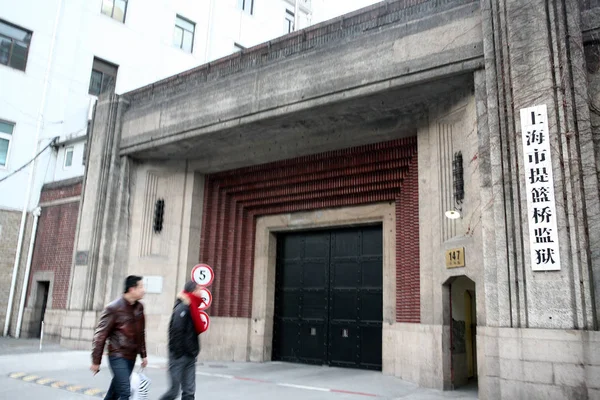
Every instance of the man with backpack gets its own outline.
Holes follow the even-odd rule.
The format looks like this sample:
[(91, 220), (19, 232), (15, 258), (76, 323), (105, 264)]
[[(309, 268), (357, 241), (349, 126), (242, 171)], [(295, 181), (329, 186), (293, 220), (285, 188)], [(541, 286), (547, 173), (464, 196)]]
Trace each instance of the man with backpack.
[(184, 289), (178, 296), (173, 310), (169, 326), (169, 373), (171, 380), (171, 387), (159, 400), (173, 400), (177, 398), (181, 389), (182, 395), (181, 400), (194, 400), (195, 394), (196, 361), (200, 350), (199, 334), (205, 330), (204, 324), (200, 317), (198, 308), (201, 304), (201, 287), (192, 281), (185, 283)]

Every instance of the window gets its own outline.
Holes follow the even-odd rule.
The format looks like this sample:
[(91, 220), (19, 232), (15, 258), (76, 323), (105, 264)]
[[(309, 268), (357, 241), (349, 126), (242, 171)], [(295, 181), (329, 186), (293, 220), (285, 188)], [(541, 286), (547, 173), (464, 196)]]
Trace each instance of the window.
[(32, 32), (28, 31), (4, 21), (0, 19), (0, 63), (25, 72), (30, 42), (31, 42)]
[(65, 155), (64, 164), (64, 168), (68, 168), (72, 166), (73, 162), (74, 147), (72, 146), (65, 148)]
[(285, 22), (284, 29), (285, 29), (284, 33), (290, 33), (294, 31), (295, 17), (295, 13), (287, 9), (286, 8)]
[(238, 0), (238, 8), (245, 12), (250, 13), (248, 14), (253, 15), (254, 9), (254, 0)]
[(107, 91), (114, 91), (116, 85), (116, 81), (118, 66), (109, 63), (95, 57), (93, 63), (89, 87), (89, 94), (97, 96)]
[(177, 14), (176, 19), (173, 42), (174, 46), (183, 50), (191, 54), (193, 50), (194, 35), (195, 31), (195, 23), (192, 22), (178, 15)]
[(164, 199), (158, 199), (155, 204), (154, 220), (153, 229), (154, 233), (161, 233), (163, 229), (164, 217), (164, 209), (165, 203)]
[(102, 0), (102, 8), (101, 12), (106, 15), (120, 22), (124, 23), (125, 21), (128, 0)]
[(10, 145), (11, 140), (14, 127), (14, 124), (2, 121), (0, 121), (0, 167), (6, 167), (8, 160), (8, 156)]
[[(84, 166), (86, 165), (87, 157), (87, 142), (84, 143), (84, 144), (82, 160), (82, 165)], [(89, 126), (89, 121), (88, 124)]]

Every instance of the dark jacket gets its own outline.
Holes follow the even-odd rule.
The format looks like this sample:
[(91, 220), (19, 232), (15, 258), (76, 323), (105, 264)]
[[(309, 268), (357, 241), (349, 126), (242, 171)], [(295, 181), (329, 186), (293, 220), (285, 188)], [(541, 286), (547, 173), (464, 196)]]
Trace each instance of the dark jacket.
[(109, 356), (121, 357), (130, 360), (135, 360), (139, 353), (143, 359), (147, 356), (146, 352), (145, 335), (145, 325), (144, 308), (142, 304), (138, 302), (131, 304), (122, 297), (107, 305), (102, 313), (95, 332), (93, 340), (92, 359), (93, 364), (100, 365), (106, 341), (108, 340), (109, 344), (108, 346)]
[(196, 331), (190, 312), (190, 301), (187, 295), (180, 293), (174, 307), (169, 326), (169, 351), (172, 356), (176, 358), (184, 356), (197, 357), (200, 351), (200, 347), (199, 336)]

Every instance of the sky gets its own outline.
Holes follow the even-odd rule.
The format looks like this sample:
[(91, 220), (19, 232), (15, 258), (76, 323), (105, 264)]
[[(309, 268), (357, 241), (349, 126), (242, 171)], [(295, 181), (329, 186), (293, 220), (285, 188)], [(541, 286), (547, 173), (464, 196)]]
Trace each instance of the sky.
[(345, 14), (381, 1), (382, 0), (312, 0), (314, 13), (313, 23), (317, 23), (329, 19)]

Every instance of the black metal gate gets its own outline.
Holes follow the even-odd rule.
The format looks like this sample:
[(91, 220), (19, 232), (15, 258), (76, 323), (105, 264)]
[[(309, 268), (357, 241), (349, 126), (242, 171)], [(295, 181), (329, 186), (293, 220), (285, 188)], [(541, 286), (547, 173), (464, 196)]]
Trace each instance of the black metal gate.
[(278, 237), (273, 349), (273, 359), (277, 360), (369, 369), (381, 369), (382, 317), (382, 229), (376, 226), (326, 231), (316, 231), (286, 234)]

